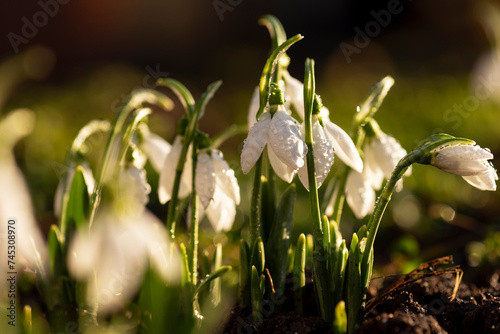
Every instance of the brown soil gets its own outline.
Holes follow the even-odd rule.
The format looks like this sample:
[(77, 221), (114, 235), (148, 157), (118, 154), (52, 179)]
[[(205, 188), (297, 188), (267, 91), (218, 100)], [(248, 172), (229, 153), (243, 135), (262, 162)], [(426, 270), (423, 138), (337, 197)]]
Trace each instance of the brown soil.
[[(387, 287), (375, 286), (390, 283), (374, 280), (369, 292), (373, 293), (372, 300), (376, 299), (378, 294), (380, 303), (366, 314), (362, 314), (362, 321), (355, 333), (367, 333), (472, 333), (476, 334), (485, 333), (500, 334), (500, 269), (490, 277), (488, 286), (479, 289), (473, 285), (461, 283), (458, 287), (455, 298), (451, 301), (457, 281), (456, 275), (451, 273), (427, 277), (394, 290), (380, 298), (382, 291), (387, 291)], [(240, 306), (233, 308), (222, 333), (295, 333), (299, 334), (312, 333), (330, 333), (329, 326), (317, 314), (314, 298), (307, 301), (304, 316), (293, 311), (293, 301), (288, 297), (282, 304), (278, 306), (267, 304), (264, 308), (262, 320), (258, 324), (254, 324), (251, 319), (250, 309)], [(313, 294), (310, 282), (308, 288), (308, 293)]]

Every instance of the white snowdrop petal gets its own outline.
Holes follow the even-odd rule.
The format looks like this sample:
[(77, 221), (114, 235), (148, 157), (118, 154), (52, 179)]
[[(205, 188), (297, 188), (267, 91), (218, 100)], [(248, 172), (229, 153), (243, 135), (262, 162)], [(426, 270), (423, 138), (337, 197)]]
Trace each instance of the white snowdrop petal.
[(374, 151), (370, 149), (365, 149), (365, 160), (364, 165), (363, 174), (367, 180), (371, 183), (372, 187), (377, 190), (380, 190), (385, 179), (384, 173), (377, 163), (377, 157)]
[(407, 153), (395, 138), (389, 135), (383, 134), (382, 136), (374, 138), (368, 142), (365, 151), (372, 151), (378, 165), (383, 172), (385, 178), (390, 178), (394, 169), (397, 164)]
[[(333, 148), (323, 128), (319, 123), (316, 118), (314, 118), (312, 127), (313, 143), (316, 176), (317, 188), (321, 186), (328, 175), (334, 160), (334, 153)], [(309, 191), (308, 171), (306, 163), (304, 166), (298, 170), (298, 174), (299, 178), (306, 189)], [(304, 129), (301, 134), (304, 135)]]
[(198, 156), (195, 178), (195, 185), (196, 191), (204, 208), (207, 208), (211, 201), (213, 197), (216, 186), (216, 179), (215, 175), (214, 166), (211, 158), (206, 151), (202, 151)]
[(304, 159), (307, 152), (307, 147), (301, 138), (299, 128), (296, 120), (294, 120), (282, 107), (278, 109), (272, 118), (269, 131), (268, 143), (278, 158), (287, 165), (295, 170), (297, 170), (305, 164), (305, 160)]
[(164, 164), (166, 158), (170, 152), (172, 148), (170, 144), (161, 137), (153, 133), (149, 132), (144, 138), (144, 140), (141, 145), (141, 149), (145, 152), (152, 166), (157, 173), (160, 173)]
[(439, 154), (432, 159), (432, 164), (437, 167), (449, 173), (462, 176), (471, 176), (483, 174), (488, 173), (489, 169), (489, 165), (485, 161), (479, 160), (467, 160), (451, 159), (444, 155)]
[(368, 214), (372, 213), (375, 202), (375, 198), (376, 196), (375, 192), (371, 186), (370, 181), (366, 180), (363, 175), (355, 171), (351, 171), (348, 176), (346, 184), (346, 198), (347, 202), (355, 215), (358, 219), (362, 219)]
[(494, 168), (490, 166), (489, 171), (483, 174), (471, 176), (462, 176), (468, 183), (481, 190), (490, 191), (496, 191), (496, 182), (498, 179), (497, 173)]
[(363, 169), (363, 162), (360, 157), (358, 152), (352, 140), (346, 132), (341, 128), (326, 118), (323, 118), (323, 123), (325, 127), (326, 132), (330, 139), (336, 155), (347, 165), (357, 172), (361, 173)]
[(293, 180), (297, 171), (287, 165), (278, 158), (274, 152), (269, 146), (267, 151), (270, 163), (276, 175), (286, 182), (290, 184)]
[(233, 224), (236, 214), (236, 209), (234, 203), (220, 188), (216, 188), (214, 195), (214, 199), (212, 204), (206, 208), (205, 212), (208, 219), (216, 232), (226, 231), (230, 230)]
[(216, 180), (217, 185), (221, 188), (222, 191), (234, 201), (237, 206), (240, 202), (240, 191), (239, 187), (234, 171), (224, 159), (222, 153), (218, 150), (212, 150), (212, 158)]
[(453, 159), (464, 160), (490, 160), (494, 158), (493, 154), (488, 150), (481, 147), (477, 145), (451, 145), (438, 149), (438, 155), (446, 156), (453, 160)]
[(259, 88), (257, 85), (254, 90), (251, 99), (247, 117), (248, 127), (249, 131), (257, 121), (256, 116), (258, 112), (258, 110), (260, 106), (260, 99)]
[[(164, 162), (159, 179), (158, 190), (159, 200), (161, 204), (164, 204), (170, 200), (175, 178), (177, 165), (182, 149), (182, 137), (178, 136), (175, 139), (170, 152)], [(192, 162), (191, 155), (192, 149), (190, 145), (187, 155), (185, 166), (182, 174), (179, 192), (179, 197), (181, 198), (185, 197), (190, 193), (191, 189)]]
[(269, 112), (265, 112), (253, 126), (250, 130), (248, 135), (244, 142), (244, 144), (241, 155), (241, 165), (243, 173), (247, 174), (254, 165), (259, 158), (266, 144), (268, 139), (269, 129), (271, 121), (271, 116)]

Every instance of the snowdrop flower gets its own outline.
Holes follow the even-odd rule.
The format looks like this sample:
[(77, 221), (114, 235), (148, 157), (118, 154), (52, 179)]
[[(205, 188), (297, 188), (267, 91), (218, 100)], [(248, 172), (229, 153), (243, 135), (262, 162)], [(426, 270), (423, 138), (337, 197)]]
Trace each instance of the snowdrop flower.
[(360, 157), (357, 149), (350, 136), (341, 128), (329, 120), (329, 112), (327, 108), (323, 106), (319, 115), (329, 140), (333, 147), (336, 155), (348, 166), (359, 173), (363, 170), (363, 162)]
[[(176, 173), (176, 169), (182, 149), (183, 142), (182, 144), (183, 137), (178, 135), (175, 139), (170, 151), (164, 160), (159, 179), (158, 194), (160, 203), (164, 204), (170, 200)], [(192, 161), (191, 156), (192, 149), (190, 145), (186, 158), (186, 162), (183, 169), (179, 191), (179, 199), (188, 196), (191, 191), (192, 185)], [(149, 155), (150, 159), (151, 162), (151, 155)]]
[(105, 315), (121, 308), (127, 302), (132, 299), (139, 289), (145, 271), (150, 262), (158, 274), (169, 284), (176, 284), (180, 279), (180, 260), (169, 242), (167, 231), (161, 222), (145, 209), (140, 215), (127, 215), (120, 211), (103, 209), (94, 222), (93, 228), (88, 232), (79, 232), (72, 241), (68, 254), (68, 269), (76, 279), (88, 282), (87, 301), (90, 305), (97, 305), (99, 313)]
[(269, 108), (277, 108), (276, 112), (272, 116), (270, 110), (263, 113), (259, 119), (250, 130), (244, 145), (241, 156), (241, 164), (243, 173), (247, 174), (257, 161), (262, 153), (267, 143), (269, 159), (274, 170), (280, 178), (289, 183), (291, 182), (297, 170), (305, 165), (305, 158), (307, 151), (307, 146), (301, 138), (299, 127), (297, 121), (290, 116), (283, 105), (274, 105)]
[(240, 204), (240, 193), (238, 184), (234, 172), (223, 158), (222, 152), (216, 149), (204, 149), (199, 152), (195, 175), (195, 187), (204, 211), (205, 212), (215, 231), (229, 230), (232, 226), (236, 213), (235, 206)]
[(112, 193), (111, 202), (101, 207), (92, 226), (89, 231), (79, 231), (71, 242), (68, 252), (68, 269), (75, 278), (87, 282), (87, 302), (91, 305), (97, 305), (100, 314), (107, 315), (119, 309), (137, 293), (147, 266), (151, 263), (159, 275), (169, 284), (176, 284), (180, 279), (180, 260), (169, 242), (168, 234), (163, 224), (153, 215), (145, 209), (150, 188), (146, 181), (145, 172), (140, 163), (130, 165), (120, 170), (115, 182), (105, 185), (110, 188)]
[(373, 212), (376, 196), (372, 179), (365, 164), (365, 169), (362, 174), (355, 171), (350, 171), (346, 183), (346, 199), (349, 206), (353, 212), (357, 219), (361, 219)]
[[(365, 165), (367, 169), (367, 173), (370, 177), (372, 185), (376, 190), (380, 190), (384, 179), (389, 179), (398, 162), (407, 154), (406, 150), (401, 146), (397, 140), (393, 137), (384, 133), (380, 133), (374, 137), (368, 138), (364, 148), (365, 157)], [(399, 185), (397, 191), (401, 190), (402, 184), (402, 180), (400, 180)], [(411, 168), (404, 174), (407, 176), (411, 174)]]
[[(0, 221), (0, 236), (2, 240), (0, 254), (3, 260), (0, 267), (5, 274), (12, 270), (8, 268), (7, 255), (8, 226), (14, 226), (16, 238), (15, 271), (21, 272), (27, 269), (34, 271), (45, 278), (48, 268), (48, 255), (46, 246), (34, 215), (34, 211), (28, 188), (21, 172), (17, 165), (12, 150), (16, 143), (31, 132), (34, 126), (34, 113), (26, 109), (20, 109), (10, 112), (0, 123)], [(0, 291), (8, 291), (8, 280), (2, 279), (0, 285)], [(7, 297), (7, 293), (0, 295), (0, 304)], [(10, 225), (7, 223), (12, 220), (16, 222)]]
[[(365, 158), (363, 170), (361, 173), (353, 170), (349, 174), (346, 185), (346, 199), (356, 217), (360, 219), (373, 212), (376, 196), (375, 190), (380, 190), (384, 180), (390, 178), (394, 169), (398, 163), (407, 153), (402, 147), (396, 139), (382, 132), (375, 121), (371, 120), (367, 126), (374, 132), (373, 136), (367, 138), (364, 150)], [(396, 191), (400, 191), (402, 187), (402, 180), (399, 180), (397, 186)], [(404, 175), (408, 175), (412, 172), (410, 167)]]
[(494, 168), (488, 161), (494, 158), (492, 153), (487, 149), (482, 148), (474, 143), (470, 145), (452, 145), (439, 148), (433, 152), (431, 159), (430, 164), (446, 172), (462, 176), (469, 184), (481, 190), (495, 191), (498, 178), (497, 172)]
[(148, 158), (154, 170), (158, 173), (160, 173), (165, 163), (166, 158), (171, 153), (172, 147), (168, 142), (161, 137), (151, 132), (145, 124), (141, 124), (139, 129), (142, 137), (139, 146), (144, 152)]
[[(327, 177), (334, 160), (334, 149), (325, 131), (318, 120), (318, 116), (314, 114), (312, 121), (312, 129), (313, 143), (314, 159), (317, 187), (319, 188)], [(309, 190), (309, 185), (307, 164), (303, 164), (305, 165), (299, 169), (298, 174), (300, 180), (306, 189)], [(303, 139), (305, 134), (305, 129), (302, 129)]]

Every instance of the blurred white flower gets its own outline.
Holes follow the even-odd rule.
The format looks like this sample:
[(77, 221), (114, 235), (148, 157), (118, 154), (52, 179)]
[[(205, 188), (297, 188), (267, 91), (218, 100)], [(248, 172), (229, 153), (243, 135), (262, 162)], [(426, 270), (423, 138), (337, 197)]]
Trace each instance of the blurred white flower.
[(326, 107), (322, 107), (320, 113), (320, 117), (329, 140), (333, 147), (336, 155), (348, 166), (360, 173), (363, 169), (363, 162), (360, 157), (357, 149), (350, 136), (341, 128), (329, 120), (329, 112)]
[(349, 206), (357, 218), (360, 219), (373, 212), (376, 196), (371, 176), (368, 171), (366, 164), (363, 173), (352, 170), (349, 174), (346, 183), (346, 199)]
[[(19, 109), (11, 112), (0, 122), (0, 219), (0, 236), (2, 243), (0, 254), (3, 260), (1, 266), (2, 272), (6, 273), (13, 270), (8, 268), (7, 255), (8, 226), (15, 227), (15, 271), (20, 273), (27, 269), (31, 270), (45, 278), (48, 268), (48, 255), (47, 248), (34, 215), (34, 211), (29, 191), (22, 174), (17, 166), (12, 150), (16, 143), (31, 132), (34, 126), (35, 115), (32, 111), (25, 109)], [(2, 279), (0, 285), (0, 291), (8, 291), (8, 280)], [(7, 298), (7, 293), (1, 293), (0, 302)], [(9, 225), (9, 220), (15, 220), (14, 224)]]
[(123, 307), (125, 303), (131, 300), (137, 292), (142, 282), (143, 276), (150, 262), (155, 270), (168, 284), (176, 284), (180, 279), (181, 272), (179, 256), (171, 244), (165, 227), (155, 216), (145, 210), (140, 215), (128, 215), (116, 210), (103, 209), (97, 217), (91, 230), (87, 232), (78, 232), (72, 241), (68, 253), (68, 268), (70, 272), (76, 279), (87, 282), (87, 301), (89, 305), (96, 305), (100, 315), (107, 315)]
[(439, 148), (435, 151), (431, 159), (430, 164), (446, 172), (462, 176), (468, 183), (481, 190), (495, 191), (498, 178), (497, 172), (494, 168), (488, 161), (494, 158), (493, 154), (487, 149), (482, 148), (477, 145), (452, 145)]
[(163, 167), (164, 167), (165, 161), (172, 149), (172, 146), (165, 140), (161, 137), (149, 131), (148, 127), (143, 124), (142, 123), (140, 128), (142, 136), (142, 140), (139, 146), (142, 149), (149, 160), (152, 166), (157, 173), (160, 173)]
[[(370, 178), (373, 186), (377, 190), (381, 189), (384, 179), (389, 179), (398, 162), (408, 153), (406, 151), (395, 138), (382, 132), (378, 133), (375, 137), (367, 138), (364, 151), (365, 155), (365, 167)], [(402, 187), (402, 180), (399, 180), (396, 191), (400, 191)], [(408, 177), (411, 173), (411, 168), (410, 167), (404, 175)]]
[[(312, 121), (313, 150), (314, 152), (314, 161), (316, 176), (317, 188), (321, 186), (328, 175), (334, 160), (334, 150), (331, 143), (319, 121), (317, 115), (314, 115)], [(309, 185), (307, 164), (306, 164), (298, 170), (298, 175), (300, 180), (306, 189), (309, 190)], [(302, 127), (302, 135), (304, 139), (305, 129)]]
[[(179, 160), (182, 149), (183, 142), (183, 137), (178, 135), (175, 139), (170, 151), (164, 160), (159, 179), (158, 192), (160, 203), (164, 204), (170, 200), (171, 198), (176, 172), (177, 164)], [(185, 163), (181, 178), (178, 197), (181, 198), (188, 196), (191, 191), (192, 185), (192, 149), (190, 145), (186, 158), (186, 163)]]
[(268, 145), (268, 153), (270, 161), (277, 175), (287, 182), (291, 182), (296, 171), (305, 164), (305, 156), (307, 152), (307, 147), (301, 138), (299, 127), (297, 121), (290, 116), (283, 105), (279, 105), (277, 110), (272, 117), (269, 111), (264, 113), (250, 130), (247, 138), (245, 141), (241, 156), (241, 164), (243, 173), (247, 174), (259, 158), (267, 143)]
[(223, 158), (222, 152), (215, 149), (205, 149), (200, 151), (196, 167), (195, 182), (196, 191), (203, 206), (205, 212), (215, 231), (229, 230), (232, 226), (236, 214), (236, 210), (235, 206), (240, 204), (240, 193), (238, 184), (234, 172)]
[(102, 203), (90, 231), (78, 231), (71, 243), (68, 252), (68, 269), (75, 278), (87, 282), (87, 302), (91, 305), (97, 305), (100, 314), (108, 314), (120, 308), (136, 294), (140, 286), (145, 271), (150, 263), (160, 276), (169, 284), (177, 283), (180, 279), (180, 260), (169, 242), (168, 234), (164, 225), (153, 215), (145, 209), (150, 189), (143, 166), (144, 160), (140, 159), (121, 169), (114, 180), (105, 185), (111, 192), (110, 202)]

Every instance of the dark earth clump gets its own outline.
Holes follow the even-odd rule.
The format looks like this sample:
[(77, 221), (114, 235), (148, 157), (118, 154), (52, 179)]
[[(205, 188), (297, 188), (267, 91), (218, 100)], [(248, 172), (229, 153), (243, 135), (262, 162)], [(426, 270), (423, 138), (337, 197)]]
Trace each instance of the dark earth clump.
[[(457, 282), (456, 274), (450, 273), (427, 277), (399, 288), (384, 296), (376, 307), (366, 314), (361, 314), (362, 321), (356, 331), (357, 334), (366, 333), (413, 333), (417, 334), (430, 333), (471, 333), (478, 334), (485, 333), (500, 334), (500, 269), (489, 278), (489, 283), (486, 287), (478, 288), (471, 284), (461, 283), (456, 291), (455, 297), (451, 301)], [(314, 298), (310, 297), (306, 301), (303, 315), (293, 311), (293, 299), (290, 292), (284, 301), (271, 306), (268, 302), (264, 307), (262, 321), (254, 325), (252, 321), (250, 308), (238, 306), (232, 310), (221, 333), (289, 333), (293, 334), (330, 333), (329, 325), (318, 316)], [(309, 279), (306, 295), (312, 295), (312, 285)], [(375, 282), (369, 291), (375, 294), (372, 298), (376, 298), (376, 284), (381, 282)], [(381, 292), (385, 289), (380, 287), (377, 291)]]

